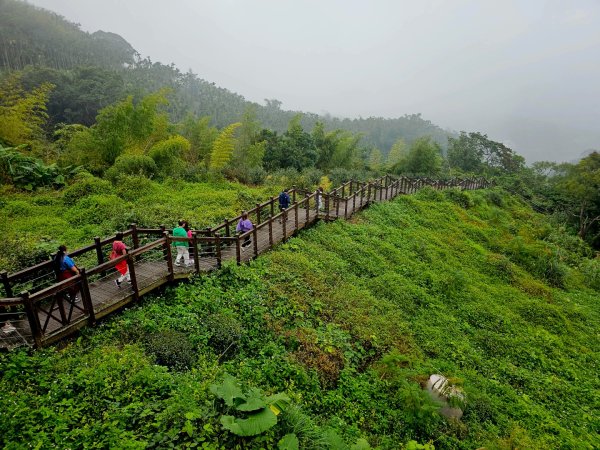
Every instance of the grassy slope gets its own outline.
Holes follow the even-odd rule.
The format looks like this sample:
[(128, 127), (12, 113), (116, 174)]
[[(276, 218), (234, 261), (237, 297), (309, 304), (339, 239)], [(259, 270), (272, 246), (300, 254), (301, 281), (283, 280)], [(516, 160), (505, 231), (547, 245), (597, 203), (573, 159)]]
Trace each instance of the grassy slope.
[(242, 209), (254, 207), (256, 202), (260, 202), (277, 193), (277, 187), (263, 188), (253, 188), (225, 181), (210, 183), (192, 183), (171, 180), (160, 183), (140, 177), (124, 177), (115, 188), (107, 181), (89, 176), (83, 176), (65, 190), (31, 194), (7, 190), (2, 193), (0, 204), (0, 232), (3, 237), (0, 247), (0, 267), (11, 271), (44, 259), (62, 243), (73, 249), (93, 243), (93, 236), (108, 236), (126, 228), (134, 221), (141, 227), (157, 227), (162, 224), (172, 227), (179, 218), (187, 219), (196, 229), (220, 223), (224, 218), (237, 216)]
[[(20, 439), (32, 442), (127, 447), (182, 445), (188, 442), (209, 442), (229, 448), (241, 443), (257, 447), (273, 445), (284, 434), (296, 430), (303, 448), (319, 447), (323, 430), (333, 428), (350, 443), (362, 436), (383, 448), (397, 448), (399, 442), (433, 440), (437, 448), (474, 448), (484, 445), (494, 448), (592, 448), (598, 445), (598, 323), (597, 292), (586, 289), (584, 277), (574, 268), (580, 259), (577, 242), (551, 230), (542, 217), (495, 193), (447, 194), (426, 192), (372, 207), (352, 221), (317, 226), (247, 267), (228, 266), (219, 273), (170, 290), (104, 323), (64, 349), (3, 356), (0, 404), (11, 406), (0, 411), (0, 443), (9, 446)], [(218, 420), (224, 409), (207, 390), (226, 371), (268, 392), (286, 391), (301, 410), (282, 414), (278, 425), (261, 437), (242, 442), (221, 428)], [(463, 386), (469, 400), (461, 423), (446, 423), (431, 408), (419, 385), (432, 373), (442, 373)], [(175, 366), (193, 361), (191, 370), (173, 371), (153, 364), (153, 357)]]

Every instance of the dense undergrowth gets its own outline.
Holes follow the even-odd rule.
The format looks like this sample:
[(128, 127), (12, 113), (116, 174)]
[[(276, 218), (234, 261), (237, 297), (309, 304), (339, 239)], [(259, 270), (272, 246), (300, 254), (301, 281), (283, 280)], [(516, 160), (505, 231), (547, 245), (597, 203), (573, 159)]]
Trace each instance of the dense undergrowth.
[(73, 249), (93, 243), (94, 236), (104, 237), (125, 229), (134, 221), (138, 226), (156, 228), (162, 224), (172, 229), (178, 219), (187, 219), (193, 228), (198, 229), (215, 225), (225, 219), (237, 216), (241, 210), (251, 208), (278, 192), (278, 183), (254, 188), (220, 179), (204, 183), (192, 183), (179, 180), (153, 181), (141, 176), (124, 176), (114, 185), (107, 181), (82, 172), (71, 185), (60, 191), (49, 190), (33, 193), (21, 192), (6, 186), (0, 188), (0, 232), (4, 238), (0, 241), (0, 267), (12, 271), (48, 259), (62, 243)]
[[(282, 437), (293, 434), (302, 448), (369, 448), (397, 448), (408, 441), (431, 442), (438, 448), (598, 448), (599, 444), (598, 322), (599, 263), (579, 241), (551, 227), (546, 219), (499, 191), (438, 192), (428, 190), (371, 207), (351, 220), (318, 225), (247, 266), (226, 265), (220, 272), (165, 291), (107, 321), (62, 348), (0, 355), (0, 444), (6, 448), (107, 448), (275, 448)], [(242, 383), (241, 391), (288, 395), (290, 404), (278, 416), (277, 424), (255, 437), (240, 437), (223, 428), (223, 416), (243, 415), (214, 394), (227, 373)], [(421, 387), (431, 373), (441, 373), (463, 388), (467, 398), (462, 421), (444, 420)]]

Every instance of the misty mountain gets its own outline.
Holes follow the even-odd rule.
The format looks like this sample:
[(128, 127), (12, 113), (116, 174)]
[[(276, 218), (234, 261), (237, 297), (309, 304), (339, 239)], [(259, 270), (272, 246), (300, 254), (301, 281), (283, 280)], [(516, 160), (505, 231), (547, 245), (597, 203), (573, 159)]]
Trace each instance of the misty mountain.
[[(61, 122), (91, 124), (98, 110), (128, 94), (143, 95), (165, 87), (170, 88), (168, 111), (172, 120), (179, 121), (190, 112), (198, 116), (210, 116), (214, 125), (222, 127), (239, 120), (248, 106), (253, 106), (262, 125), (274, 131), (282, 132), (286, 130), (289, 122), (299, 111), (283, 110), (278, 100), (269, 99), (262, 105), (248, 101), (242, 96), (203, 79), (192, 72), (183, 73), (177, 67), (143, 58), (127, 41), (117, 34), (105, 31), (85, 32), (77, 25), (54, 13), (17, 0), (0, 0), (0, 68), (4, 73), (24, 69), (24, 83), (27, 88), (48, 80), (56, 86), (48, 107), (51, 125)], [(343, 119), (302, 112), (302, 126), (309, 131), (317, 121), (323, 121), (328, 129), (339, 128), (362, 134), (364, 144), (378, 148), (385, 154), (399, 137), (410, 143), (422, 136), (429, 135), (445, 149), (450, 133), (417, 114), (391, 119), (378, 117)]]

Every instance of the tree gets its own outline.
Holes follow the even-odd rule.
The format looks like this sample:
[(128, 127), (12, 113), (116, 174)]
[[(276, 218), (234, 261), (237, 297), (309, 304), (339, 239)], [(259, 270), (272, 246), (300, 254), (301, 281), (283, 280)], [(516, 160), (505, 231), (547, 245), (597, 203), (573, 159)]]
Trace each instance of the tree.
[[(565, 192), (572, 205), (572, 213), (578, 224), (578, 235), (583, 239), (589, 236), (592, 231), (597, 235), (600, 223), (600, 153), (594, 152), (571, 167), (566, 176), (558, 183), (558, 187)], [(592, 235), (592, 239), (596, 237)]]
[(213, 144), (220, 131), (215, 127), (210, 125), (211, 118), (207, 116), (198, 119), (194, 114), (188, 113), (184, 119), (177, 127), (180, 132), (190, 143), (190, 148), (189, 152), (184, 154), (184, 159), (191, 164), (196, 164), (203, 161), (207, 163), (212, 149)]
[(239, 129), (235, 147), (232, 158), (232, 165), (238, 167), (257, 167), (261, 165), (264, 154), (265, 146), (264, 144), (257, 146), (257, 140), (261, 127), (260, 123), (256, 118), (256, 108), (253, 106), (248, 106), (245, 111)]
[(221, 171), (230, 161), (235, 145), (235, 139), (233, 135), (237, 129), (242, 125), (238, 122), (225, 127), (214, 141), (210, 161), (210, 169), (214, 171)]
[(391, 168), (392, 167), (400, 162), (407, 154), (407, 147), (403, 138), (399, 138), (392, 146), (387, 156), (387, 167)]
[(280, 168), (292, 168), (299, 170), (310, 167), (314, 167), (317, 160), (317, 149), (312, 136), (303, 130), (301, 123), (301, 114), (297, 114), (288, 124), (288, 130), (280, 137), (275, 133), (265, 133), (265, 129), (261, 134), (261, 140), (267, 140), (265, 158), (265, 164), (267, 169), (274, 170)]
[(442, 161), (440, 145), (432, 141), (430, 137), (422, 137), (413, 142), (408, 153), (392, 170), (396, 173), (406, 173), (421, 176), (430, 176), (435, 175), (440, 172)]
[(28, 144), (35, 148), (40, 147), (44, 138), (44, 132), (43, 127), (48, 117), (46, 110), (46, 104), (53, 85), (45, 82), (28, 92), (24, 91), (21, 82), (21, 76), (18, 72), (5, 78), (0, 85), (0, 143), (15, 145)]
[(449, 137), (448, 160), (451, 168), (458, 168), (467, 172), (510, 173), (514, 173), (524, 167), (524, 159), (518, 155), (511, 149), (503, 144), (489, 139), (487, 135), (476, 132), (471, 133), (461, 132), (458, 138)]
[(371, 151), (369, 159), (369, 168), (376, 171), (380, 170), (382, 167), (383, 156), (380, 150), (374, 147)]
[(155, 144), (150, 150), (148, 154), (154, 161), (159, 172), (164, 176), (174, 176), (183, 169), (185, 164), (182, 158), (182, 155), (189, 151), (191, 146), (188, 140), (179, 135), (176, 135)]

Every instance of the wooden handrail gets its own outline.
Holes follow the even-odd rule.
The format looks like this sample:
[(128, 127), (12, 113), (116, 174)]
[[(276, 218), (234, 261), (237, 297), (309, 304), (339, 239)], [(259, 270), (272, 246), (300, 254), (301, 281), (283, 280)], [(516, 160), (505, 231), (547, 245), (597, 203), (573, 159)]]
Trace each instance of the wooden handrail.
[(30, 294), (30, 300), (34, 303), (62, 291), (79, 283), (82, 277), (79, 274), (65, 280), (59, 282), (39, 291)]
[(10, 298), (0, 298), (0, 306), (11, 306), (23, 304), (23, 299), (20, 297), (12, 297)]

